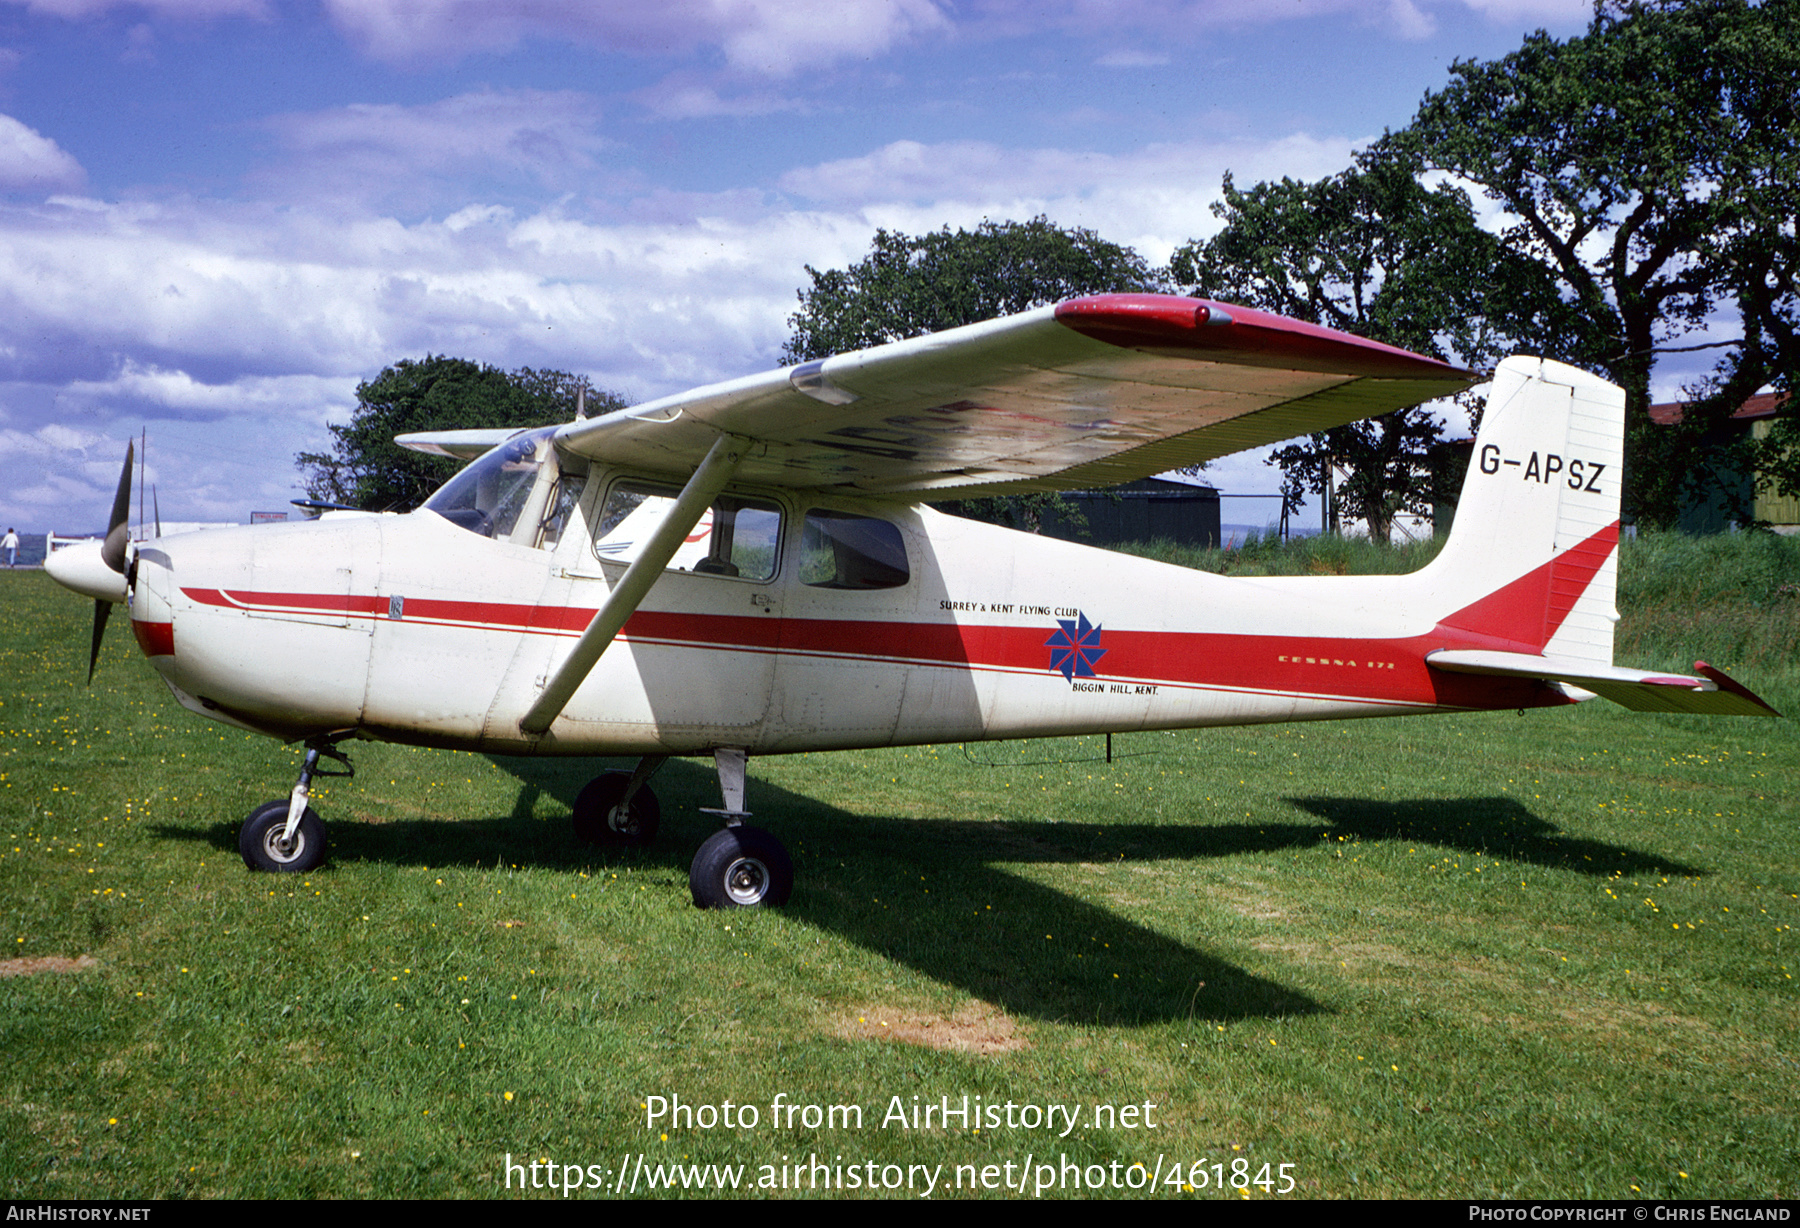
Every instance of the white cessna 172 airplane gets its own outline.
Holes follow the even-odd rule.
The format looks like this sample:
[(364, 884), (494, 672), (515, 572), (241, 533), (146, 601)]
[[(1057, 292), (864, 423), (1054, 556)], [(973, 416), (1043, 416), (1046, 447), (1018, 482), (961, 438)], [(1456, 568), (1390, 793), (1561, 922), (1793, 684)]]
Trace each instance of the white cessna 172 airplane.
[(361, 738), (516, 755), (641, 755), (636, 770), (599, 776), (580, 793), (572, 821), (582, 840), (647, 843), (659, 818), (648, 780), (669, 755), (712, 754), (721, 786), (723, 826), (693, 858), (689, 885), (699, 906), (780, 905), (792, 890), (792, 862), (772, 834), (744, 824), (747, 757), (808, 750), (1560, 705), (1600, 696), (1643, 711), (1777, 715), (1752, 693), (1701, 662), (1696, 677), (1653, 674), (1612, 665), (1623, 394), (1594, 376), (1551, 362), (1516, 357), (1499, 367), (1449, 541), (1431, 565), (1408, 576), (1229, 579), (938, 514), (924, 500), (1110, 485), (1415, 404), (1471, 385), (1472, 374), (1398, 349), (1244, 308), (1164, 295), (1103, 295), (716, 385), (556, 428), (422, 433), (400, 443), (473, 461), (411, 515), (329, 513), (314, 521), (127, 542), (130, 453), (105, 544), (55, 553), (47, 567), (62, 584), (97, 599), (95, 653), (109, 602), (127, 602), (136, 640), (182, 704), (200, 715), (308, 746), (298, 784), (244, 821), (239, 847), (251, 869), (304, 872), (324, 860), (327, 832), (307, 800), (321, 755), (347, 764), (339, 743)]

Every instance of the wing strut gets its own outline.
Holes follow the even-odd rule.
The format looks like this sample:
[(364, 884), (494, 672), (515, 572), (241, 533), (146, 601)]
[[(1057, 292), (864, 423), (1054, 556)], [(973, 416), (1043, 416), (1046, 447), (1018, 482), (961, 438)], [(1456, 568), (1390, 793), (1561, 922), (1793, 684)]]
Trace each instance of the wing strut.
[(520, 729), (528, 734), (541, 734), (549, 728), (651, 588), (714, 499), (730, 479), (748, 451), (749, 441), (730, 435), (719, 436), (659, 527), (653, 532), (560, 666), (550, 675), (540, 696), (520, 721)]

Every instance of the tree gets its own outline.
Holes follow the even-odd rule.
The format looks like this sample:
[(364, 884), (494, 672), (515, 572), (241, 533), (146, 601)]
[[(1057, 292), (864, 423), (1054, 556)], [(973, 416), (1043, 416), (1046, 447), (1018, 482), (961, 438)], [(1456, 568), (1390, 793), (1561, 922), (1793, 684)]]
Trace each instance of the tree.
[(1089, 294), (1159, 289), (1161, 284), (1140, 255), (1084, 229), (1063, 229), (1041, 216), (1026, 222), (983, 222), (973, 231), (945, 229), (918, 236), (878, 229), (869, 255), (849, 269), (823, 272), (806, 265), (811, 286), (799, 292), (801, 309), (788, 319), (794, 333), (783, 350), (787, 361), (802, 362), (985, 320)]
[[(1518, 51), (1492, 63), (1459, 62), (1446, 89), (1427, 96), (1411, 126), (1382, 142), (1414, 152), (1424, 165), (1470, 184), (1514, 219), (1502, 235), (1509, 247), (1536, 260), (1555, 275), (1565, 296), (1604, 336), (1589, 362), (1627, 392), (1626, 513), (1652, 525), (1673, 523), (1693, 471), (1691, 448), (1707, 424), (1771, 378), (1785, 385), (1793, 368), (1794, 186), (1797, 174), (1794, 81), (1800, 62), (1800, 7), (1792, 0), (1649, 0), (1599, 7), (1586, 35), (1560, 43), (1539, 32)], [(1685, 432), (1662, 431), (1648, 421), (1650, 377), (1658, 355), (1682, 349), (1729, 348), (1711, 383), (1716, 395)], [(1681, 346), (1681, 338), (1722, 311), (1737, 316), (1745, 334), (1735, 342)]]
[[(1026, 222), (983, 222), (973, 231), (944, 229), (915, 237), (886, 229), (876, 231), (869, 256), (847, 269), (824, 271), (805, 266), (812, 285), (798, 292), (801, 309), (789, 318), (793, 333), (783, 352), (787, 362), (804, 362), (1020, 312), (1088, 294), (1156, 290), (1164, 287), (1141, 256), (1129, 248), (1106, 241), (1090, 230), (1060, 228), (1041, 216)], [(1057, 494), (1030, 494), (964, 501), (945, 508), (975, 518), (1035, 531), (1046, 508), (1073, 511)]]
[[(1312, 184), (1285, 179), (1240, 191), (1227, 175), (1223, 201), (1213, 207), (1226, 227), (1210, 239), (1181, 246), (1171, 261), (1171, 277), (1191, 294), (1253, 306), (1480, 369), (1527, 343), (1542, 354), (1572, 358), (1565, 344), (1586, 334), (1575, 311), (1562, 300), (1549, 273), (1478, 226), (1468, 197), (1454, 186), (1423, 187), (1418, 161), (1391, 145), (1361, 155), (1351, 169)], [(1340, 509), (1368, 523), (1371, 536), (1386, 541), (1397, 515), (1427, 513), (1437, 496), (1428, 457), (1442, 430), (1430, 411), (1416, 407), (1315, 434), (1276, 453), (1287, 511), (1294, 511), (1307, 493), (1327, 494), (1334, 466), (1347, 466), (1349, 476), (1335, 494)]]
[(409, 509), (418, 505), (459, 468), (459, 461), (400, 448), (393, 437), (409, 432), (490, 427), (529, 427), (569, 421), (575, 416), (578, 394), (584, 389), (589, 414), (624, 407), (625, 402), (614, 394), (595, 391), (587, 378), (559, 371), (522, 368), (513, 372), (448, 356), (429, 356), (421, 360), (400, 360), (357, 388), (358, 405), (349, 424), (327, 426), (334, 437), (332, 453), (300, 453), (297, 457), (311, 498), (374, 510)]
[[(1711, 53), (1721, 90), (1730, 99), (1725, 128), (1705, 172), (1714, 214), (1704, 256), (1738, 316), (1743, 332), (1706, 381), (1687, 390), (1690, 400), (1678, 432), (1662, 428), (1679, 460), (1719, 438), (1718, 426), (1749, 397), (1768, 385), (1786, 396), (1784, 409), (1762, 441), (1739, 435), (1726, 465), (1684, 465), (1688, 474), (1755, 473), (1779, 494), (1800, 495), (1800, 402), (1795, 402), (1795, 373), (1800, 370), (1800, 244), (1795, 233), (1800, 212), (1800, 64), (1800, 4), (1793, 0), (1766, 0), (1753, 11), (1733, 5)], [(1688, 482), (1688, 497), (1737, 493), (1724, 482), (1710, 492), (1698, 481)], [(1750, 521), (1752, 509), (1738, 506), (1734, 518)]]

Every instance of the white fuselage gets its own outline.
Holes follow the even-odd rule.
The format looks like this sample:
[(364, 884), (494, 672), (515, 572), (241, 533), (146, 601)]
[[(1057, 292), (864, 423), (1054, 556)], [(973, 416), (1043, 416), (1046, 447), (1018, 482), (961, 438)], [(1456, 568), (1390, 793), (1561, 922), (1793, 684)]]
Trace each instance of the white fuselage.
[[(924, 507), (830, 501), (768, 490), (748, 494), (781, 512), (773, 574), (762, 580), (684, 570), (665, 571), (544, 736), (527, 736), (518, 723), (626, 568), (593, 548), (597, 510), (617, 475), (594, 471), (577, 515), (550, 549), (477, 535), (434, 513), (330, 516), (318, 521), (193, 534), (146, 543), (139, 549), (131, 618), (140, 643), (184, 704), (201, 713), (288, 739), (353, 730), (375, 739), (503, 753), (684, 755), (728, 745), (756, 753), (1330, 718), (1567, 702), (1536, 683), (1439, 674), (1424, 663), (1432, 649), (1509, 647), (1493, 634), (1442, 626), (1461, 598), (1436, 590), (1429, 571), (1410, 577), (1235, 580), (942, 515)], [(910, 574), (894, 587), (847, 589), (808, 584), (799, 565), (803, 519), (820, 507), (882, 518), (900, 530)]]

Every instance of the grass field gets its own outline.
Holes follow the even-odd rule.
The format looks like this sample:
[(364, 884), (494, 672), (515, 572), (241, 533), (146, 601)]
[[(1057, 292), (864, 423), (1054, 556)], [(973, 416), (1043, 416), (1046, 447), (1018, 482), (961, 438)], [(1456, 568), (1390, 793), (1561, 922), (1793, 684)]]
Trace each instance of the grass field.
[[(581, 1182), (677, 1180), (656, 1196), (708, 1194), (665, 1165), (743, 1165), (742, 1186), (793, 1181), (791, 1164), (817, 1157), (833, 1197), (878, 1194), (965, 1196), (1010, 1177), (1014, 1196), (1072, 1196), (1098, 1175), (1112, 1195), (1191, 1197), (1295, 1195), (1334, 1197), (1800, 1197), (1799, 833), (1795, 722), (1642, 716), (1598, 702), (1565, 711), (1118, 736), (1111, 766), (1096, 738), (757, 759), (748, 801), (794, 852), (800, 886), (781, 913), (699, 913), (687, 900), (686, 867), (718, 799), (708, 763), (682, 760), (659, 776), (664, 835), (653, 850), (607, 856), (578, 850), (566, 834), (570, 802), (594, 766), (363, 745), (354, 778), (321, 790), (334, 861), (308, 877), (249, 875), (235, 850), (241, 817), (292, 785), (296, 751), (181, 713), (115, 619), (94, 686), (83, 685), (90, 607), (37, 574), (0, 575), (0, 903), (8, 976), (0, 979), (0, 1179), (9, 1198), (562, 1196), (518, 1187), (579, 1164)], [(1623, 563), (1620, 662), (1663, 668), (1709, 659), (1790, 712), (1800, 710), (1800, 555), (1795, 543), (1740, 537), (1629, 542)], [(1230, 570), (1367, 570), (1396, 564), (1326, 543), (1183, 561)], [(912, 1110), (967, 1096), (1000, 1120), (911, 1127)], [(861, 1120), (781, 1121), (783, 1105), (860, 1107)], [(1074, 1127), (1032, 1125), (1025, 1106), (1076, 1106)], [(735, 1121), (646, 1118), (677, 1099)]]

